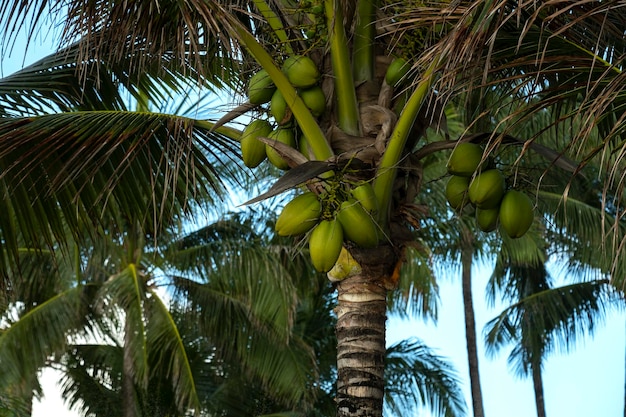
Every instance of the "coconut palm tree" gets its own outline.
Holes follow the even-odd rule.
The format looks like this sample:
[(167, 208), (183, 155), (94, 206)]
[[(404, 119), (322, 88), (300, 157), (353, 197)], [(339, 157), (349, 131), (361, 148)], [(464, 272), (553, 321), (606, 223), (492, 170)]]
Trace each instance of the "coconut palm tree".
[[(133, 348), (133, 340), (130, 339), (121, 341), (115, 338), (115, 334), (111, 334), (110, 330), (105, 334), (109, 340), (114, 344), (111, 346), (83, 346), (77, 345), (69, 348), (73, 355), (68, 358), (72, 361), (66, 362), (66, 366), (72, 369), (74, 378), (83, 378), (80, 380), (84, 383), (84, 373), (86, 368), (82, 365), (87, 358), (113, 358), (117, 353), (127, 352), (127, 355), (122, 355), (124, 359), (122, 362), (126, 365), (120, 367), (116, 366), (114, 362), (111, 369), (123, 369), (119, 371), (119, 375), (124, 376), (121, 386), (123, 391), (127, 393), (123, 397), (125, 401), (116, 401), (120, 406), (118, 411), (122, 410), (126, 413), (130, 413), (133, 410), (137, 410), (141, 407), (145, 408), (146, 406), (141, 406), (136, 397), (144, 398), (144, 395), (140, 394), (144, 390), (141, 383), (138, 383), (131, 378), (136, 372), (136, 364), (133, 364), (132, 354), (136, 349)], [(111, 254), (119, 252), (115, 245), (106, 247), (105, 249), (98, 251), (98, 257), (94, 257), (94, 253), (85, 254), (79, 253), (74, 259), (66, 260), (70, 265), (74, 265), (80, 257), (87, 256), (90, 261), (95, 263), (98, 274), (102, 279), (106, 279), (107, 275), (102, 275), (101, 267), (98, 267), (98, 262), (105, 263), (111, 267), (115, 265), (121, 265), (125, 263), (124, 259), (132, 259), (132, 257), (142, 253), (141, 246), (141, 238), (134, 237), (128, 240), (130, 236), (135, 236), (135, 233), (130, 233), (124, 238), (126, 242), (125, 246), (126, 255), (120, 255), (122, 259), (116, 262), (112, 259), (116, 257)], [(438, 404), (437, 407), (443, 407), (443, 409), (455, 410), (461, 410), (461, 406), (460, 397), (458, 392), (454, 392), (450, 383), (453, 379), (448, 378), (443, 380), (443, 390), (430, 394), (424, 389), (422, 389), (422, 398), (427, 399), (433, 404)], [(82, 400), (86, 408), (92, 411), (99, 410), (104, 406), (107, 410), (111, 403), (110, 401), (102, 401), (107, 398), (111, 399), (112, 392), (104, 387), (100, 386), (97, 391), (104, 392), (109, 392), (109, 394), (101, 397), (97, 396), (96, 398), (89, 400), (90, 396), (85, 396)], [(21, 72), (25, 74), (18, 74), (25, 78), (28, 73), (40, 74), (42, 72), (51, 71), (55, 69), (46, 69), (46, 65), (51, 62), (56, 65), (55, 55), (44, 59)], [(68, 383), (66, 390), (69, 396), (71, 392), (72, 403), (77, 404), (76, 400), (79, 392), (85, 395), (84, 388), (89, 387), (95, 388), (98, 387), (97, 381), (91, 381), (83, 385), (79, 385), (82, 389), (77, 389), (77, 384)], [(110, 274), (116, 276), (115, 281), (126, 279), (130, 283), (134, 283), (139, 285), (140, 288), (145, 286), (139, 282), (146, 278), (138, 279), (142, 276), (133, 273), (132, 268), (128, 270), (124, 269), (123, 273), (115, 274), (111, 269)], [(135, 287), (138, 285), (121, 285), (119, 288), (115, 285), (116, 292), (111, 288), (103, 289), (102, 292), (111, 292), (107, 296), (111, 295), (114, 299), (116, 294), (126, 300), (125, 294), (127, 290), (131, 292), (131, 287)], [(126, 336), (144, 332), (140, 330), (132, 329), (133, 322), (125, 319), (124, 323), (128, 326), (132, 326), (125, 329), (117, 329), (117, 333), (125, 334)], [(74, 271), (76, 276), (75, 278), (76, 282), (81, 283), (81, 277), (90, 276), (90, 272), (80, 270), (83, 268), (79, 266), (79, 270)], [(133, 305), (129, 305), (129, 310), (124, 314), (128, 317), (134, 315), (141, 314), (142, 307), (136, 308), (131, 312)], [(103, 373), (103, 370), (97, 371), (99, 363), (91, 364), (90, 372)], [(427, 377), (420, 382), (432, 386), (438, 386), (432, 380)], [(195, 257), (193, 259), (192, 264), (196, 264), (200, 258), (198, 253), (193, 252)], [(438, 393), (444, 393), (448, 399), (445, 398), (437, 400)], [(170, 402), (169, 412), (176, 411), (170, 407), (176, 407), (176, 404)], [(164, 398), (168, 398), (172, 393), (164, 392)], [(396, 354), (403, 352), (402, 348), (396, 348)], [(421, 399), (416, 399), (412, 404), (417, 404), (421, 403)], [(23, 332), (29, 332), (28, 324), (26, 324)], [(154, 377), (149, 376), (147, 384), (150, 384)], [(147, 399), (141, 400), (150, 402), (152, 397), (148, 395)], [(57, 335), (61, 335), (65, 332), (60, 328)], [(408, 353), (413, 352), (412, 345), (407, 345), (410, 350)], [(50, 306), (46, 311), (54, 311), (54, 307)], [(67, 80), (72, 81), (72, 77), (68, 73)], [(39, 362), (35, 361), (33, 369), (37, 367)], [(410, 402), (405, 398), (403, 400), (405, 405)], [(7, 111), (11, 110), (9, 104), (6, 104)], [(67, 93), (71, 96), (72, 91), (71, 87)], [(142, 303), (147, 302), (144, 300), (135, 305), (138, 306)], [(152, 364), (148, 367), (153, 369), (156, 365)], [(7, 260), (7, 265), (11, 265), (11, 260)], [(216, 261), (210, 261), (210, 265), (214, 265)], [(15, 76), (11, 79), (19, 79), (19, 76)], [(11, 333), (9, 333), (7, 339), (11, 339)], [(272, 372), (263, 372), (269, 376)], [(151, 407), (155, 407), (159, 404), (152, 404)], [(91, 282), (91, 285), (98, 285), (97, 283)], [(61, 95), (61, 89), (56, 93)], [(438, 373), (437, 375), (445, 375), (445, 373)], [(150, 298), (155, 299), (154, 293)], [(33, 79), (31, 86), (32, 87), (35, 81)], [(145, 103), (141, 103), (145, 109)], [(24, 372), (21, 368), (18, 372)], [(410, 376), (411, 372), (404, 376)], [(403, 377), (397, 377), (400, 381)], [(156, 413), (157, 408), (152, 410)], [(59, 347), (63, 345), (60, 341)], [(121, 99), (120, 104), (124, 104)], [(136, 265), (136, 261), (131, 263)], [(66, 333), (69, 328), (65, 328)], [(430, 360), (427, 356), (425, 360)], [(420, 383), (416, 384), (419, 388)], [(93, 267), (84, 267), (90, 269)], [(12, 278), (18, 278), (16, 275)], [(111, 323), (106, 326), (112, 326)], [(215, 397), (212, 402), (215, 403)], [(423, 369), (427, 368), (424, 365)], [(303, 363), (306, 361), (299, 361)], [(223, 241), (220, 243), (223, 245)], [(419, 367), (414, 369), (420, 369)], [(292, 384), (290, 387), (293, 388)]]
[[(580, 282), (568, 283), (558, 287), (554, 287), (550, 273), (547, 268), (546, 248), (542, 241), (537, 239), (535, 262), (521, 261), (516, 255), (511, 255), (520, 245), (511, 245), (509, 249), (501, 252), (490, 285), (492, 301), (499, 292), (514, 303), (488, 323), (485, 330), (488, 350), (492, 354), (512, 342), (516, 345), (509, 356), (509, 362), (518, 376), (532, 376), (538, 417), (546, 417), (542, 372), (543, 363), (551, 352), (572, 349), (578, 337), (594, 330), (604, 317), (611, 304), (619, 300), (619, 296), (606, 279), (598, 279)], [(529, 241), (521, 245), (528, 247), (532, 246)]]
[[(157, 94), (161, 75), (180, 81), (179, 74), (192, 74), (200, 81), (230, 82), (241, 93), (249, 74), (263, 67), (291, 110), (275, 123), (294, 121), (304, 144), (301, 153), (266, 139), (269, 150), (291, 168), (265, 198), (288, 189), (304, 187), (322, 197), (324, 226), (314, 234), (326, 238), (341, 204), (357, 184), (371, 181), (379, 208), (372, 216), (377, 232), (363, 242), (348, 219), (344, 246), (350, 271), (337, 285), (338, 380), (337, 415), (381, 415), (384, 392), (384, 332), (387, 292), (396, 288), (404, 253), (414, 240), (427, 216), (415, 200), (418, 195), (428, 201), (421, 187), (421, 165), (432, 153), (451, 148), (470, 137), (431, 142), (422, 135), (431, 122), (441, 122), (441, 103), (458, 98), (468, 90), (494, 92), (503, 104), (483, 112), (478, 99), (478, 120), (496, 113), (508, 115), (497, 131), (470, 138), (486, 143), (486, 154), (501, 147), (524, 157), (525, 150), (538, 151), (557, 168), (577, 172), (593, 158), (608, 155), (602, 163), (603, 186), (623, 185), (622, 162), (620, 57), (623, 49), (623, 12), (616, 1), (587, 4), (567, 0), (540, 4), (503, 1), (439, 2), (327, 2), (233, 2), (205, 1), (145, 3), (110, 3), (105, 8), (70, 1), (58, 16), (67, 45), (75, 42), (80, 79), (97, 81), (107, 70), (123, 63), (129, 73), (122, 73), (131, 94), (141, 91)], [(109, 207), (147, 216), (157, 225), (186, 206), (198, 184), (207, 188), (216, 183), (208, 161), (189, 137), (203, 141), (215, 134), (211, 124), (185, 119), (101, 112), (34, 117), (11, 117), (0, 128), (2, 143), (3, 176), (17, 206), (43, 215), (41, 222), (24, 222), (31, 235), (39, 231), (47, 244), (52, 241), (49, 226), (60, 218), (100, 219)], [(584, 123), (582, 131), (553, 150), (542, 147), (540, 134), (516, 139), (514, 128), (529, 121), (531, 115), (552, 106), (561, 111), (554, 128), (577, 117)], [(5, 33), (15, 24), (39, 23), (40, 12), (31, 21), (21, 19), (27, 12), (62, 4), (42, 0), (25, 5), (13, 1), (0, 15)], [(296, 90), (311, 80), (319, 81), (327, 106), (314, 116)], [(307, 55), (318, 69), (303, 83), (303, 71), (289, 77), (279, 69), (292, 55)], [(333, 265), (343, 240), (335, 238), (333, 254), (329, 245), (312, 245), (327, 249), (315, 254), (323, 270)], [(221, 124), (245, 112), (265, 118), (264, 106), (250, 103), (225, 116)], [(391, 67), (392, 53), (409, 61), (406, 67), (398, 60)], [(602, 133), (600, 142), (588, 134), (596, 128)], [(33, 190), (38, 197), (34, 208), (29, 204)], [(143, 81), (154, 88), (132, 89)], [(620, 218), (623, 205), (621, 196), (616, 201)], [(9, 228), (2, 228), (3, 239), (11, 236)], [(79, 201), (80, 211), (65, 202)], [(400, 70), (386, 75), (387, 66)], [(613, 253), (625, 246), (617, 241)], [(118, 132), (115, 126), (134, 126)], [(232, 78), (233, 68), (243, 79)], [(16, 103), (20, 95), (8, 93)], [(157, 141), (159, 134), (172, 140)], [(560, 157), (567, 154), (575, 163)]]

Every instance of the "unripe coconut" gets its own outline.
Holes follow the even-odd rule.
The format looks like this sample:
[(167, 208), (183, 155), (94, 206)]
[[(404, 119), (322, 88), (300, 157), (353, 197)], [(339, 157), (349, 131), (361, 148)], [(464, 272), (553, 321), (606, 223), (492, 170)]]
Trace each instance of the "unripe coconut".
[(268, 102), (272, 97), (276, 88), (268, 73), (263, 68), (250, 78), (248, 86), (248, 94), (250, 103), (258, 105)]
[(503, 174), (498, 169), (493, 169), (482, 172), (471, 180), (468, 190), (468, 196), (470, 200), (477, 208), (486, 209), (494, 208), (498, 206), (504, 194), (506, 186)]
[(351, 194), (368, 212), (372, 213), (377, 212), (378, 208), (378, 200), (375, 194), (372, 184), (368, 182), (365, 182), (351, 189)]
[(395, 58), (391, 63), (387, 69), (385, 76), (385, 80), (387, 84), (394, 87), (401, 82), (408, 72), (411, 66), (404, 58)]
[(456, 210), (460, 210), (469, 201), (467, 195), (468, 190), (470, 182), (470, 178), (455, 175), (451, 176), (446, 185), (445, 193), (447, 201), (452, 208)]
[(267, 137), (272, 130), (271, 125), (265, 120), (254, 120), (244, 128), (240, 141), (243, 161), (246, 166), (252, 168), (256, 167), (266, 159), (266, 147), (264, 143), (258, 140), (258, 137)]
[[(269, 133), (267, 137), (292, 147), (296, 147), (296, 142), (294, 133), (292, 129), (288, 128), (279, 127), (279, 128)], [(287, 170), (289, 167), (288, 163), (284, 160), (276, 150), (269, 145), (266, 144), (266, 152), (268, 160), (276, 167), (282, 170)]]
[(309, 239), (309, 251), (312, 263), (316, 270), (320, 272), (326, 272), (330, 271), (337, 261), (341, 252), (343, 241), (343, 230), (340, 222), (336, 219), (330, 220), (322, 220), (311, 232)]
[(300, 55), (293, 55), (286, 59), (283, 65), (282, 69), (289, 81), (294, 87), (301, 88), (305, 88), (310, 87), (316, 84), (320, 76), (319, 70), (312, 59), (308, 57)]
[(467, 142), (462, 142), (455, 147), (451, 154), (447, 164), (447, 169), (450, 174), (469, 177), (473, 175), (479, 167), (483, 154), (483, 150), (479, 145)]
[(284, 206), (276, 222), (275, 228), (279, 236), (289, 236), (303, 234), (312, 229), (317, 223), (322, 211), (322, 207), (318, 197), (314, 192), (306, 192), (297, 196)]
[(312, 149), (309, 144), (305, 136), (304, 135), (300, 135), (297, 140), (298, 144), (298, 149), (302, 155), (304, 155), (307, 159), (311, 159), (314, 155)]
[(326, 98), (321, 87), (319, 86), (314, 86), (309, 88), (300, 90), (299, 95), (302, 99), (306, 106), (310, 109), (312, 114), (316, 117), (321, 116), (324, 112), (326, 108)]
[(532, 200), (525, 193), (514, 190), (507, 191), (502, 200), (499, 211), (500, 223), (502, 228), (510, 238), (518, 238), (523, 236), (529, 229), (533, 222), (534, 216)]
[(499, 213), (499, 207), (489, 209), (484, 209), (476, 208), (476, 221), (479, 228), (484, 232), (490, 232), (496, 229), (498, 223)]
[(375, 247), (378, 243), (378, 234), (377, 227), (371, 216), (356, 199), (351, 198), (343, 202), (340, 207), (337, 217), (342, 226), (345, 237), (360, 246), (366, 248), (370, 248)]
[(270, 112), (274, 118), (276, 122), (281, 125), (286, 123), (290, 120), (291, 112), (287, 105), (286, 101), (280, 90), (276, 89), (276, 90), (272, 96), (270, 104)]

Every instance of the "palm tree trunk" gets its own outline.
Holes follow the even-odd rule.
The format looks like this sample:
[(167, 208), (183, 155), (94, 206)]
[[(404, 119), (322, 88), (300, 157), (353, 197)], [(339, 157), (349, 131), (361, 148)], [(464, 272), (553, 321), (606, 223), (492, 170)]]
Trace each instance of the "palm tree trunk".
[(473, 254), (473, 238), (471, 232), (465, 228), (461, 242), (462, 286), (465, 321), (465, 329), (471, 390), (473, 413), (473, 417), (484, 417), (484, 412), (481, 387), (480, 382), (475, 319), (473, 304), (471, 284), (472, 284), (471, 273)]
[(532, 363), (531, 368), (535, 395), (535, 399), (537, 412), (537, 417), (546, 417), (546, 411), (545, 406), (544, 393), (541, 368), (540, 364)]
[[(385, 339), (386, 305), (386, 297), (392, 265), (389, 261), (396, 258), (391, 251), (378, 248), (377, 251), (356, 251), (353, 255), (362, 265), (362, 273), (345, 279), (337, 284), (338, 298), (336, 310), (337, 316), (336, 332), (337, 336), (337, 417), (356, 417), (361, 416), (382, 417), (384, 389), (384, 362), (386, 350)], [(381, 256), (381, 252), (391, 256)]]

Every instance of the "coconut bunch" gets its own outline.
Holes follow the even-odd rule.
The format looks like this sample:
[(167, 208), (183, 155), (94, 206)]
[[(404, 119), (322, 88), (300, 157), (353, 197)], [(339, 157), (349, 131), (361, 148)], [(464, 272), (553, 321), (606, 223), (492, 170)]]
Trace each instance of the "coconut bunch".
[(447, 171), (451, 175), (446, 186), (445, 194), (450, 207), (459, 212), (469, 206), (475, 210), (476, 225), (484, 232), (491, 232), (497, 229), (498, 225), (511, 238), (520, 238), (529, 230), (534, 218), (534, 211), (532, 201), (524, 192), (514, 189), (507, 188), (507, 182), (503, 173), (492, 165), (490, 160), (483, 158), (484, 151), (480, 145), (468, 142), (458, 143), (453, 151), (447, 165)]
[[(289, 170), (289, 165), (272, 146), (259, 140), (260, 136), (279, 142), (297, 150), (299, 146), (305, 147), (304, 140), (298, 141), (296, 127), (289, 105), (281, 93), (276, 87), (266, 70), (261, 69), (250, 78), (248, 86), (248, 99), (251, 104), (257, 106), (269, 103), (269, 119), (257, 119), (248, 124), (243, 131), (240, 141), (243, 163), (250, 168), (255, 168), (266, 159), (273, 165), (282, 170)], [(313, 116), (318, 117), (323, 114), (326, 108), (326, 98), (322, 89), (318, 83), (320, 78), (320, 72), (313, 60), (307, 56), (299, 55), (293, 55), (285, 59), (281, 69)], [(271, 119), (273, 119), (275, 128), (272, 127)]]
[[(333, 61), (337, 56), (350, 57), (349, 50), (341, 51), (349, 43), (340, 41), (342, 28), (332, 27), (342, 19), (329, 18), (320, 1), (301, 2), (289, 17), (294, 23), (288, 28), (273, 27), (280, 51), (266, 58), (250, 40), (247, 45), (262, 67), (250, 77), (247, 87), (248, 102), (231, 113), (234, 117), (255, 109), (257, 116), (243, 129), (240, 139), (242, 160), (247, 167), (255, 168), (266, 161), (286, 173), (281, 177), (282, 190), (298, 189), (302, 192), (286, 204), (277, 220), (276, 231), (281, 236), (300, 236), (308, 241), (311, 260), (317, 270), (328, 273), (332, 280), (346, 278), (355, 264), (347, 249), (376, 247), (383, 239), (390, 240), (398, 236), (406, 240), (413, 239), (409, 232), (397, 226), (383, 228), (381, 219), (400, 218), (397, 213), (389, 214), (390, 207), (396, 208), (407, 202), (412, 203), (417, 190), (399, 194), (405, 200), (388, 202), (397, 195), (386, 197), (380, 190), (375, 192), (376, 170), (389, 143), (391, 134), (410, 94), (404, 89), (412, 80), (411, 64), (400, 54), (375, 56), (371, 75), (360, 81), (340, 82), (341, 74), (332, 70), (333, 66), (350, 68), (350, 58), (340, 65)], [(378, 187), (387, 190), (395, 189), (394, 181), (402, 187), (405, 181), (403, 171), (387, 185)], [(416, 141), (420, 136), (420, 123), (412, 123), (410, 140)], [(409, 160), (405, 158), (406, 172), (416, 172), (408, 167)], [(271, 191), (253, 201), (275, 195)], [(332, 30), (334, 34), (332, 41), (324, 36)], [(318, 172), (313, 168), (326, 165), (326, 170)], [(334, 103), (335, 111), (329, 113), (329, 103)], [(320, 141), (313, 130), (317, 130), (324, 140)], [(353, 101), (355, 106), (340, 105)], [(405, 147), (410, 151), (414, 143)], [(413, 216), (413, 211), (403, 210)], [(352, 94), (344, 94), (348, 88)]]

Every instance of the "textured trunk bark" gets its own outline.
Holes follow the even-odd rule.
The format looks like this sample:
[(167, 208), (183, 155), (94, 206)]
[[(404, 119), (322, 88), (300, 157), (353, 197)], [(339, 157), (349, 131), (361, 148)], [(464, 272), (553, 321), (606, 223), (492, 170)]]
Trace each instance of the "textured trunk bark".
[(471, 233), (466, 230), (462, 239), (461, 255), (462, 271), (462, 286), (465, 321), (465, 329), (471, 392), (473, 412), (473, 417), (484, 417), (484, 412), (481, 387), (480, 382), (476, 329), (471, 284), (472, 284), (471, 273), (473, 254), (473, 239)]
[(535, 394), (535, 398), (537, 413), (537, 417), (546, 417), (546, 413), (544, 396), (544, 392), (542, 378), (541, 368), (540, 364), (532, 364), (532, 374), (534, 390)]
[(386, 304), (386, 294), (389, 288), (393, 264), (389, 262), (395, 258), (392, 253), (390, 258), (386, 258), (380, 254), (387, 252), (384, 248), (379, 252), (365, 251), (353, 254), (362, 265), (362, 274), (347, 278), (338, 283), (337, 322), (336, 328), (337, 338), (337, 417), (382, 417), (384, 389), (384, 364), (386, 351), (385, 338)]

